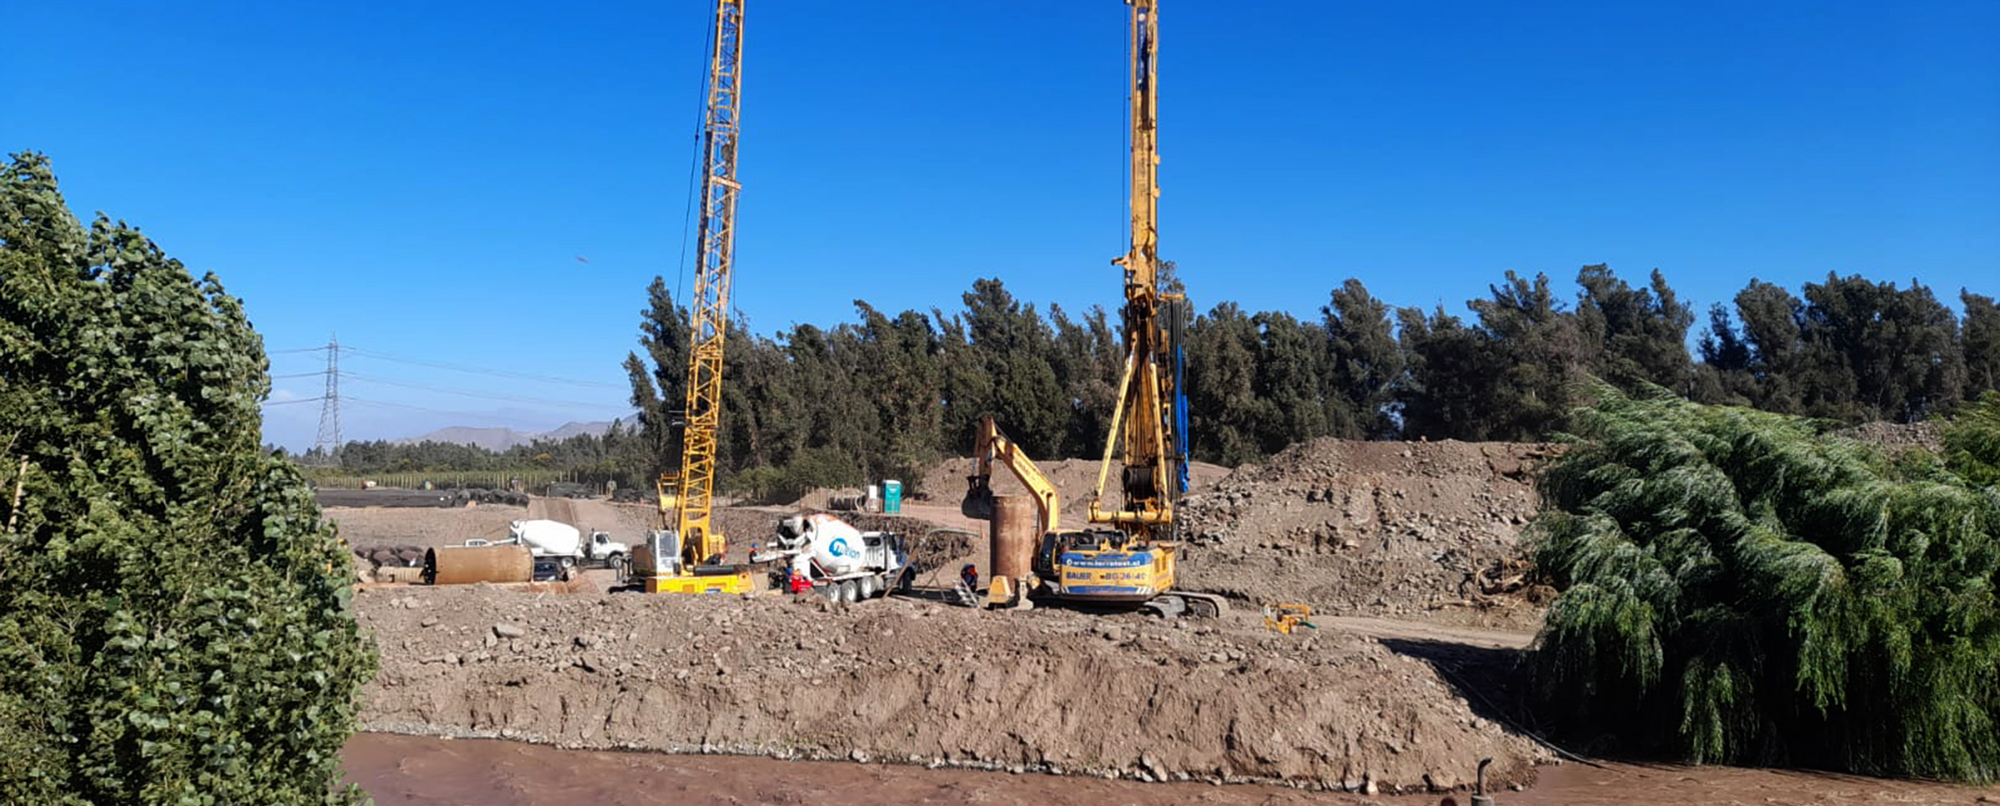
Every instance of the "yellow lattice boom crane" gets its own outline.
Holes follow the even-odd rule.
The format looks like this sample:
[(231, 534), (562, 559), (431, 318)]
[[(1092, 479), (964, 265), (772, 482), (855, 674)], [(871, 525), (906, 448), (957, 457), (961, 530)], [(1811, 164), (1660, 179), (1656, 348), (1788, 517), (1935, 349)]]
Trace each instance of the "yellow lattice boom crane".
[(633, 574), (648, 592), (748, 592), (752, 581), (746, 568), (722, 564), (728, 542), (712, 518), (728, 301), (733, 270), (736, 202), (741, 188), (737, 178), (744, 0), (716, 0), (704, 116), (699, 240), (700, 254), (695, 270), (680, 468), (661, 475), (657, 488), (662, 529), (649, 533), (645, 546), (635, 557)]

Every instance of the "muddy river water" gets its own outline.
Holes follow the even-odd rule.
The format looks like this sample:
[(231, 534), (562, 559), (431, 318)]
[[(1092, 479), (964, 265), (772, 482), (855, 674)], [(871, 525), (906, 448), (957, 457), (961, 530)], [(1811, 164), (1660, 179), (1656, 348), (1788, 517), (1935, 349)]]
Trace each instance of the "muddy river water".
[[(1308, 793), (1279, 787), (1165, 784), (855, 763), (780, 761), (766, 758), (568, 750), (508, 741), (452, 739), (367, 733), (355, 736), (343, 753), (348, 779), (368, 789), (378, 806), (545, 806), (663, 806), (667, 804), (812, 804), (816, 806), (881, 806), (885, 804), (1087, 806), (1202, 804), (1217, 806), (1271, 806), (1317, 804), (1440, 804), (1444, 795), (1377, 796)], [(1980, 788), (1789, 771), (1612, 764), (1602, 768), (1572, 764), (1543, 768), (1538, 784), (1524, 791), (1491, 793), (1500, 806), (1723, 804), (1758, 806), (1861, 804), (2000, 804), (2000, 787)], [(1457, 793), (1453, 802), (1465, 806), (1471, 798)]]

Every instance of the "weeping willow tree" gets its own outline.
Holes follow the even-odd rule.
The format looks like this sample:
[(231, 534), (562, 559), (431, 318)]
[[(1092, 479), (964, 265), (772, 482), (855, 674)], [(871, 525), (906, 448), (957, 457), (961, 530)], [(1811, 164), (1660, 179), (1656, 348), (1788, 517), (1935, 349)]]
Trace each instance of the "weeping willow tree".
[(1944, 429), (1943, 437), (1947, 464), (1952, 471), (1972, 483), (1990, 486), (2000, 485), (2000, 391), (1989, 390), (1973, 405), (1968, 407)]
[(1576, 420), (1576, 445), (1541, 478), (1546, 508), (1530, 530), (1538, 561), (1563, 591), (1547, 615), (1536, 654), (1537, 687), (1547, 711), (1571, 731), (1671, 752), (1693, 762), (1808, 766), (1877, 775), (1992, 781), (2000, 774), (2000, 612), (1994, 596), (2000, 568), (2000, 491), (1964, 477), (1934, 459), (1894, 463), (1869, 446), (1829, 435), (1813, 421), (1737, 408), (1701, 406), (1669, 396), (1629, 397), (1606, 388)]

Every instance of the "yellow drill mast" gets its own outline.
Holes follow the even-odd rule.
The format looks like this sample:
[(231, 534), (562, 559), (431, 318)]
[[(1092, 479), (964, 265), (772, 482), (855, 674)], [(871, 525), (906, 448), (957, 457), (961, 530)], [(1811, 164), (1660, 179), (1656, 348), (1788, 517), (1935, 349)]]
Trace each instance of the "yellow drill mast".
[[(1123, 338), (1127, 357), (1096, 487), (1089, 506), (1090, 529), (1045, 537), (1053, 595), (1070, 601), (1137, 605), (1166, 614), (1217, 615), (1222, 603), (1214, 596), (1173, 590), (1180, 548), (1173, 523), (1173, 501), (1185, 488), (1185, 409), (1180, 386), (1179, 343), (1182, 297), (1161, 292), (1158, 246), (1157, 44), (1158, 32), (1157, 0), (1126, 0), (1129, 13), (1131, 158), (1130, 167), (1131, 242), (1128, 253), (1114, 261), (1124, 272)], [(1121, 505), (1111, 509), (1104, 507), (1104, 490), (1113, 456), (1123, 460)]]
[[(990, 417), (982, 421), (975, 448), (979, 463), (962, 508), (968, 517), (991, 518), (990, 463), (997, 455), (1042, 500), (1045, 529), (1033, 563), (1039, 592), (1076, 603), (1137, 606), (1164, 614), (1218, 615), (1223, 604), (1215, 596), (1173, 590), (1179, 553), (1172, 513), (1174, 499), (1185, 490), (1186, 427), (1179, 354), (1182, 296), (1161, 293), (1158, 248), (1157, 46), (1158, 36), (1157, 0), (1126, 0), (1129, 12), (1131, 163), (1131, 237), (1129, 253), (1113, 261), (1124, 271), (1123, 340), (1127, 356), (1096, 487), (1089, 506), (1089, 529), (1068, 532), (1057, 530), (1058, 502), (1053, 489), (1019, 450), (999, 434)], [(1122, 504), (1111, 510), (1102, 505), (1104, 489), (1113, 457), (1123, 459)]]
[(649, 592), (749, 591), (749, 574), (738, 567), (715, 565), (726, 549), (726, 539), (712, 523), (717, 436), (721, 411), (721, 389), (728, 303), (733, 266), (736, 203), (740, 188), (737, 178), (744, 0), (716, 0), (704, 123), (699, 259), (695, 271), (682, 450), (679, 471), (662, 474), (658, 486), (663, 532), (650, 537), (648, 550), (640, 553), (636, 570)]
[[(1131, 154), (1130, 175), (1131, 251), (1112, 262), (1124, 268), (1123, 336), (1128, 355), (1120, 386), (1119, 399), (1088, 517), (1093, 524), (1107, 524), (1143, 543), (1165, 534), (1173, 521), (1171, 486), (1177, 482), (1174, 410), (1175, 378), (1167, 370), (1174, 360), (1167, 327), (1178, 326), (1177, 315), (1162, 315), (1170, 298), (1159, 289), (1158, 229), (1157, 56), (1158, 21), (1156, 0), (1126, 0), (1130, 10), (1130, 49), (1133, 57), (1130, 94)], [(1123, 503), (1118, 510), (1105, 511), (1100, 504), (1112, 456), (1121, 447)]]

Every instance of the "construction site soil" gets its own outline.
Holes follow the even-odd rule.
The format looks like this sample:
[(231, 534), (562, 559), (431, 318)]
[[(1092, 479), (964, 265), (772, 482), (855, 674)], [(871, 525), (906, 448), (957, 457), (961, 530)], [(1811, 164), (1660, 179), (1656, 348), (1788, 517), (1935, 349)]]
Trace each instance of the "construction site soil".
[[(1521, 530), (1536, 510), (1533, 470), (1558, 449), (1540, 444), (1318, 442), (1297, 445), (1259, 466), (1194, 468), (1195, 488), (1180, 510), (1187, 540), (1179, 587), (1222, 595), (1233, 605), (1220, 618), (1176, 621), (1048, 607), (995, 613), (948, 604), (947, 587), (959, 562), (985, 563), (986, 539), (956, 508), (970, 460), (944, 462), (922, 478), (900, 515), (840, 513), (863, 529), (894, 529), (916, 538), (920, 575), (916, 595), (845, 605), (783, 595), (680, 597), (611, 592), (612, 572), (595, 571), (571, 584), (527, 587), (366, 585), (355, 598), (357, 614), (382, 652), (382, 671), (363, 693), (365, 729), (427, 738), (360, 736), (347, 758), (353, 776), (378, 788), (378, 803), (985, 803), (1437, 803), (1440, 797), (1390, 794), (1466, 788), (1478, 758), (1495, 758), (1494, 786), (1530, 785), (1553, 754), (1513, 726), (1534, 723), (1521, 709), (1519, 662), (1552, 593), (1522, 560)], [(1502, 792), (1506, 803), (1968, 803), (1993, 791), (1767, 771), (1563, 765), (1525, 792)], [(524, 506), (329, 509), (366, 575), (423, 547), (502, 536), (513, 519), (552, 517), (635, 545), (660, 517), (652, 506), (537, 497)], [(770, 533), (778, 518), (823, 504), (823, 493), (790, 506), (724, 507), (715, 513), (738, 560)], [(1064, 526), (1080, 526), (1098, 473), (1093, 462), (1044, 462), (1064, 497)], [(1311, 603), (1315, 628), (1283, 635), (1264, 628), (1259, 605), (1273, 601)], [(1002, 472), (993, 481), (999, 494), (1025, 492)], [(1196, 783), (1144, 786), (1134, 781), (1236, 782), (1219, 790)], [(457, 742), (445, 738), (497, 738), (540, 744)], [(640, 749), (700, 756), (587, 752)], [(430, 790), (437, 780), (461, 780), (458, 790)], [(590, 781), (568, 764), (616, 779)], [(486, 758), (499, 772), (466, 771)]]
[[(1464, 787), (1478, 758), (1495, 757), (1494, 781), (1527, 783), (1550, 753), (1510, 727), (1518, 653), (1531, 639), (1549, 594), (1520, 562), (1519, 531), (1536, 509), (1531, 472), (1555, 451), (1545, 444), (1363, 443), (1322, 439), (1235, 471), (1199, 464), (1181, 512), (1187, 544), (1179, 587), (1226, 596), (1233, 607), (1217, 620), (1158, 621), (1133, 613), (1089, 613), (1059, 608), (990, 613), (946, 604), (947, 568), (985, 561), (985, 537), (956, 508), (971, 460), (945, 461), (924, 476), (899, 515), (841, 513), (863, 529), (894, 529), (918, 538), (919, 594), (846, 606), (780, 596), (682, 598), (608, 592), (608, 572), (563, 588), (367, 586), (355, 603), (383, 653), (382, 672), (366, 692), (365, 724), (372, 730), (460, 737), (503, 737), (574, 748), (743, 753), (790, 759), (838, 759), (1168, 780), (1272, 782), (1317, 789), (1403, 791)], [(526, 507), (330, 508), (366, 577), (427, 547), (504, 535), (512, 520), (550, 517), (636, 545), (659, 518), (652, 506), (536, 497)], [(786, 514), (816, 509), (824, 492), (790, 506), (720, 508), (716, 514), (738, 560)], [(1064, 526), (1082, 526), (1099, 470), (1093, 461), (1043, 462), (1062, 494)], [(1262, 627), (1262, 603), (1310, 603), (1317, 628), (1283, 636)], [(1003, 470), (993, 481), (999, 494), (1025, 493)]]
[(1328, 439), (1295, 445), (1260, 465), (1243, 466), (1211, 485), (1195, 488), (1179, 512), (1190, 544), (1180, 586), (1245, 602), (1304, 601), (1323, 611), (1532, 631), (1541, 623), (1542, 607), (1555, 596), (1521, 562), (1520, 532), (1539, 507), (1533, 483), (1535, 465), (1555, 456), (1556, 446), (1542, 444), (1437, 442), (1354, 442)]
[(1533, 744), (1477, 714), (1431, 664), (1366, 637), (1333, 629), (1286, 636), (1269, 631), (1253, 615), (1234, 611), (1221, 619), (1163, 621), (1132, 613), (1102, 614), (1050, 608), (1002, 613), (952, 606), (928, 597), (899, 597), (850, 605), (776, 595), (689, 597), (523, 593), (497, 586), (366, 588), (356, 598), (358, 613), (382, 650), (382, 670), (365, 692), (364, 722), (371, 730), (524, 740), (573, 748), (711, 752), (1116, 776), (1145, 780), (1262, 781), (1347, 790), (1452, 788), (1468, 783), (1471, 760), (1497, 758), (1494, 781), (1526, 782), (1545, 755)]

